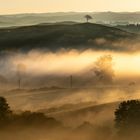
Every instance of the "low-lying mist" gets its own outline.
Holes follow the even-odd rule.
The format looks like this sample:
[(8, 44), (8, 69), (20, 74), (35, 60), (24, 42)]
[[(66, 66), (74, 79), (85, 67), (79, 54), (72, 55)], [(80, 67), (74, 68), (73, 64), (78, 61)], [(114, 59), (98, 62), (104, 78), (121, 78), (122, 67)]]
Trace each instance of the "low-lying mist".
[[(95, 104), (100, 104), (119, 101), (125, 99), (130, 99), (139, 98), (139, 88), (138, 88), (140, 81), (139, 74), (140, 68), (138, 65), (140, 58), (140, 52), (134, 53), (125, 53), (110, 51), (97, 51), (89, 49), (84, 51), (72, 50), (68, 50), (62, 49), (56, 52), (52, 52), (43, 50), (33, 50), (27, 53), (5, 53), (1, 54), (0, 64), (1, 68), (0, 71), (0, 75), (1, 95), (6, 96), (14, 109), (21, 110), (19, 109), (25, 110), (29, 109), (36, 110), (62, 106), (66, 104), (75, 104), (92, 102)], [(20, 91), (17, 89), (23, 89)]]
[(42, 50), (33, 50), (27, 53), (9, 53), (9, 52), (1, 54), (0, 61), (0, 86), (1, 84), (0, 96), (5, 96), (13, 111), (18, 112), (27, 110), (44, 112), (48, 116), (53, 117), (64, 125), (64, 128), (55, 129), (51, 130), (42, 128), (21, 128), (17, 130), (15, 128), (11, 133), (11, 128), (5, 131), (0, 132), (0, 139), (11, 140), (21, 140), (25, 139), (32, 140), (44, 140), (48, 139), (53, 140), (63, 140), (67, 139), (78, 140), (93, 140), (91, 139), (104, 140), (106, 138), (110, 140), (118, 140), (118, 136), (116, 136), (114, 125), (114, 112), (120, 101), (131, 99), (139, 99), (140, 97), (139, 89), (140, 79), (140, 68), (139, 63), (140, 57), (140, 53), (125, 53), (110, 51), (97, 51), (89, 49), (84, 51), (72, 50), (67, 50), (61, 49), (60, 51), (54, 52)]
[[(86, 83), (89, 83), (90, 81), (96, 74), (94, 70), (96, 66), (96, 62), (99, 58), (109, 54), (112, 58), (112, 66), (114, 70), (115, 76), (116, 79), (123, 78), (130, 78), (138, 80), (138, 78), (140, 75), (139, 70), (140, 72), (140, 68), (138, 65), (140, 58), (140, 54), (139, 52), (135, 53), (119, 53), (108, 51), (101, 51), (87, 50), (83, 51), (73, 50), (63, 50), (63, 49), (57, 52), (39, 51), (35, 50), (27, 53), (9, 53), (3, 54), (0, 60), (0, 67), (1, 65), (0, 74), (0, 82), (2, 83), (6, 83), (7, 88), (11, 85), (16, 87), (19, 76), (22, 77), (21, 81), (22, 80), (24, 88), (25, 88), (32, 85), (33, 88), (37, 86), (39, 87), (46, 86), (57, 86), (57, 82), (58, 83), (66, 83), (61, 81), (63, 81), (68, 80), (70, 75), (77, 76), (79, 80), (80, 79), (85, 77), (89, 77), (89, 82), (87, 79)], [(66, 86), (62, 84), (61, 87), (65, 87)]]

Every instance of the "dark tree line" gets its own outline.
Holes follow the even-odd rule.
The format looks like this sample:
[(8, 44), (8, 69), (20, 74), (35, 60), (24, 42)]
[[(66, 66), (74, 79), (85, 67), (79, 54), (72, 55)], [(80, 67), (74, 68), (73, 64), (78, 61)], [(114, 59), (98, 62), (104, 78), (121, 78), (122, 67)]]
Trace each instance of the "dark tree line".
[[(25, 127), (41, 127), (50, 128), (59, 127), (63, 127), (61, 123), (53, 118), (47, 117), (44, 113), (27, 111), (22, 112), (18, 114), (14, 113), (10, 108), (10, 107), (4, 97), (0, 97), (0, 129), (4, 127), (11, 126), (16, 127), (14, 126)], [(115, 112), (115, 125), (120, 135), (121, 134), (127, 134), (133, 135), (137, 133), (139, 136), (140, 124), (140, 100), (128, 100), (130, 101), (125, 101), (121, 102)]]
[(25, 127), (29, 126), (27, 127), (38, 126), (50, 128), (58, 127), (62, 127), (61, 123), (53, 118), (47, 117), (44, 113), (36, 112), (26, 111), (19, 113), (18, 114), (14, 113), (13, 112), (10, 108), (5, 98), (4, 97), (0, 97), (0, 128), (12, 126), (20, 126), (18, 127), (23, 126), (21, 127), (25, 126)]

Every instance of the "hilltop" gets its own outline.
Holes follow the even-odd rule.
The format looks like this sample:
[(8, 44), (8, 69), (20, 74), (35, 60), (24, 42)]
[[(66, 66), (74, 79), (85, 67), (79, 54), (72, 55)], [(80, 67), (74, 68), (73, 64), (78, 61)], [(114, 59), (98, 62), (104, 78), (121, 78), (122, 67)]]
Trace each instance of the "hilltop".
[(93, 21), (92, 19), (91, 22), (98, 23), (105, 23), (114, 25), (118, 24), (139, 23), (140, 21), (140, 12), (58, 12), (54, 13), (32, 13), (24, 14), (6, 15), (0, 15), (0, 27), (4, 27), (19, 26), (25, 26), (38, 24), (48, 22), (46, 23), (51, 23), (67, 21), (81, 22), (85, 22), (84, 16), (88, 14), (89, 14), (93, 17)]
[(123, 30), (124, 30), (128, 32), (140, 34), (140, 25), (139, 24), (135, 25), (136, 24), (132, 24), (128, 25), (119, 25), (115, 27)]
[(31, 26), (27, 26), (15, 28), (12, 28), (0, 29), (0, 49), (3, 50), (29, 50), (37, 48), (38, 49), (43, 48), (51, 50), (56, 50), (62, 48), (69, 49), (67, 48), (81, 49), (85, 49), (90, 48), (95, 49), (124, 50), (128, 48), (123, 48), (123, 46), (112, 46), (112, 42), (116, 42), (122, 40), (132, 40), (138, 37), (138, 35), (124, 31), (120, 29), (115, 28), (102, 25), (98, 24), (88, 23), (72, 23), (68, 24), (67, 21), (65, 25), (65, 23), (49, 24), (42, 24)]

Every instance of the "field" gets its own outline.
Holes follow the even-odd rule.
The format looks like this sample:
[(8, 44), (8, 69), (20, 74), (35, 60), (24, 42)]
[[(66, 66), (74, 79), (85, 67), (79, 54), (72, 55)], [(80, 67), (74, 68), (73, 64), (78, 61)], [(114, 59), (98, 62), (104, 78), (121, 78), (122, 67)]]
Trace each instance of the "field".
[[(25, 139), (32, 140), (72, 140), (91, 140), (93, 139), (102, 140), (106, 137), (110, 140), (136, 140), (139, 135), (137, 128), (136, 134), (129, 136), (129, 132), (123, 135), (117, 132), (116, 121), (117, 116), (115, 112), (121, 103), (127, 100), (134, 101), (140, 99), (140, 91), (139, 87), (140, 81), (140, 68), (139, 64), (140, 56), (140, 49), (139, 45), (140, 40), (140, 36), (136, 28), (137, 32), (127, 26), (117, 26), (113, 27), (106, 25), (91, 23), (65, 22), (61, 22), (57, 23), (43, 23), (35, 25), (15, 27), (0, 28), (0, 96), (0, 103), (4, 101), (8, 111), (8, 118), (2, 118), (0, 132), (0, 137), (4, 140), (21, 140)], [(135, 131), (134, 127), (131, 131)]]

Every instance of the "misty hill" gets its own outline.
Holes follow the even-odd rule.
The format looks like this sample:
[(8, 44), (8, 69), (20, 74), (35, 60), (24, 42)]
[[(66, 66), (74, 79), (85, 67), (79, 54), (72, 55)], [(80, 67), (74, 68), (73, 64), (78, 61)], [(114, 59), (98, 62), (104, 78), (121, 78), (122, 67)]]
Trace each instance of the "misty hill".
[(133, 24), (128, 24), (130, 25), (119, 25), (115, 27), (126, 31), (128, 32), (135, 33), (136, 33), (140, 34), (140, 25), (138, 23), (137, 25)]
[(83, 12), (70, 12), (62, 13), (64, 12), (60, 12), (56, 13), (49, 13), (31, 14), (26, 14), (8, 15), (1, 15), (0, 18), (0, 27), (20, 26), (31, 25), (33, 25), (43, 23), (47, 23), (69, 21), (81, 22), (85, 22), (85, 19), (83, 18), (86, 14), (90, 14), (93, 18), (94, 19), (90, 21), (93, 22), (109, 24), (115, 24), (139, 23), (140, 21), (140, 12), (132, 12), (134, 13), (128, 12), (122, 12), (118, 13), (112, 12), (89, 12), (91, 13)]
[(55, 112), (51, 114), (48, 114), (47, 111), (48, 110), (41, 111), (43, 112), (52, 117), (57, 118), (57, 120), (62, 121), (64, 124), (71, 125), (69, 126), (73, 125), (73, 126), (82, 124), (82, 122), (86, 122), (87, 121), (92, 123), (93, 124), (98, 125), (102, 125), (104, 123), (108, 123), (109, 126), (112, 122), (113, 124), (114, 116), (114, 112), (118, 106), (120, 102), (112, 102), (110, 103), (103, 104), (97, 105), (92, 105), (79, 108), (81, 109), (69, 110), (65, 111)]
[(62, 48), (67, 48), (84, 49), (88, 48), (101, 49), (105, 49), (124, 50), (128, 48), (123, 48), (123, 46), (118, 46), (120, 45), (113, 47), (111, 42), (118, 41), (126, 39), (128, 40), (132, 40), (138, 36), (135, 34), (129, 33), (125, 31), (116, 28), (104, 26), (102, 25), (89, 23), (77, 24), (67, 24), (62, 23), (64, 24), (60, 24), (46, 25), (47, 24), (24, 27), (14, 28), (0, 29), (0, 49), (3, 50), (29, 50), (37, 48), (44, 48), (52, 50), (56, 50)]

